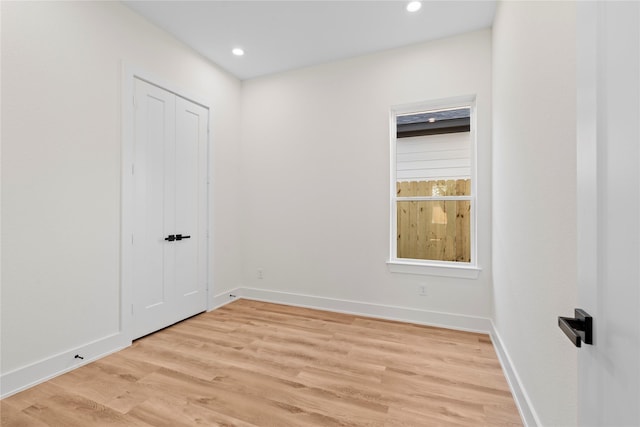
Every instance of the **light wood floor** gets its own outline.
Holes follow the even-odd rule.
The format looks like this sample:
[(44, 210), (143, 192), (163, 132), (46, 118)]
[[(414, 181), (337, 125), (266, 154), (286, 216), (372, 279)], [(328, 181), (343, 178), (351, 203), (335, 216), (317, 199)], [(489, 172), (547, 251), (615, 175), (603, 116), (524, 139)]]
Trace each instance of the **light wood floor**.
[(216, 426), (490, 426), (522, 425), (489, 337), (484, 335), (245, 300), (240, 300), (214, 311), (200, 315), (135, 342), (131, 347), (8, 398), (2, 400), (2, 426), (180, 426), (193, 425)]

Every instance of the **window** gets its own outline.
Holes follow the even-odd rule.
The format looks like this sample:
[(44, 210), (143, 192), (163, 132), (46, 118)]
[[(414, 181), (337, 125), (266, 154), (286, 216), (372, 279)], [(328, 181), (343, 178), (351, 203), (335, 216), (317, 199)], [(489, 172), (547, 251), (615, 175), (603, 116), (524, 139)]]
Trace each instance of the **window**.
[(473, 98), (466, 98), (394, 107), (391, 112), (391, 251), (390, 264), (406, 264), (416, 266), (425, 266), (464, 268), (474, 268), (476, 264), (475, 253), (475, 103)]

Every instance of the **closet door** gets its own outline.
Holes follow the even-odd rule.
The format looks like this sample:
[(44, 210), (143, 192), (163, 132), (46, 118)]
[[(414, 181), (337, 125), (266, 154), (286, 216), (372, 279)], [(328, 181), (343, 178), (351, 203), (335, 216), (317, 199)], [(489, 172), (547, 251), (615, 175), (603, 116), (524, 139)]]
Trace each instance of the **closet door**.
[(207, 241), (206, 236), (207, 214), (208, 210), (207, 201), (208, 109), (177, 96), (176, 101), (176, 129), (175, 182), (176, 186), (175, 201), (175, 232), (177, 237), (182, 236), (182, 240), (175, 241), (174, 247), (176, 281), (175, 282), (176, 313), (179, 321), (180, 320), (206, 310)]
[(135, 79), (134, 211), (133, 258), (133, 338), (137, 338), (170, 325), (206, 309), (206, 225), (207, 203), (206, 181), (207, 173), (207, 110), (157, 86)]

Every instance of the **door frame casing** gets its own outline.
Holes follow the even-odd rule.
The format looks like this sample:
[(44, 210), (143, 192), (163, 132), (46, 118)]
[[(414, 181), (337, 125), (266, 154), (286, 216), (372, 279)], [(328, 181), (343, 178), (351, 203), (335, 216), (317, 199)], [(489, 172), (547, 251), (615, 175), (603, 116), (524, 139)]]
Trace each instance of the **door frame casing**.
[(134, 304), (133, 291), (133, 249), (135, 181), (134, 176), (134, 146), (135, 142), (134, 111), (135, 80), (136, 78), (163, 89), (207, 109), (208, 111), (206, 163), (207, 167), (206, 174), (206, 253), (205, 258), (206, 306), (207, 312), (213, 308), (211, 303), (212, 287), (210, 270), (212, 253), (211, 232), (213, 224), (212, 213), (212, 198), (210, 193), (212, 170), (211, 161), (212, 147), (211, 135), (212, 111), (210, 104), (201, 98), (181, 89), (174, 84), (158, 78), (145, 70), (123, 63), (122, 67), (121, 168), (121, 221), (120, 244), (120, 320), (119, 331), (129, 344), (133, 341), (133, 308)]

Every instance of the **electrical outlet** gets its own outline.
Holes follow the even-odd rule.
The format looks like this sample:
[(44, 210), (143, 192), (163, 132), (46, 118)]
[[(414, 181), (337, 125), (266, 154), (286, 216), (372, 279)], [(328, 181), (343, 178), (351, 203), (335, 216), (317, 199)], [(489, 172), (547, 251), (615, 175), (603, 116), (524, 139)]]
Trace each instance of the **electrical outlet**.
[(427, 296), (427, 290), (425, 285), (419, 285), (418, 288), (418, 295), (421, 296)]
[(260, 268), (258, 269), (257, 270), (257, 278), (259, 279), (263, 279), (263, 270), (264, 269)]

